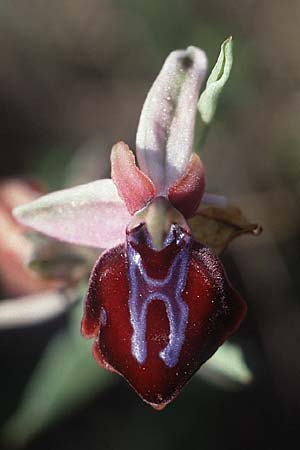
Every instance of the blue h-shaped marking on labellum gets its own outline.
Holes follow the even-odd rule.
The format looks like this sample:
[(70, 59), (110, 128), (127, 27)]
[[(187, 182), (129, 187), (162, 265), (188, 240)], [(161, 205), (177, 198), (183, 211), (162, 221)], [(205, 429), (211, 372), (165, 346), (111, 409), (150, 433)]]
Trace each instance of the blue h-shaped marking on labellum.
[[(130, 286), (129, 303), (130, 318), (133, 329), (133, 333), (131, 343), (132, 354), (140, 364), (144, 363), (147, 357), (146, 326), (148, 305), (154, 300), (159, 300), (164, 302), (169, 323), (169, 341), (166, 347), (159, 352), (159, 356), (166, 366), (170, 368), (174, 367), (178, 362), (181, 350), (185, 337), (185, 331), (188, 319), (188, 305), (182, 300), (182, 295), (186, 282), (189, 260), (190, 237), (184, 233), (175, 225), (173, 225), (164, 242), (164, 247), (171, 244), (176, 239), (180, 238), (182, 247), (174, 258), (169, 268), (167, 275), (162, 279), (156, 279), (149, 277), (143, 263), (142, 257), (127, 239), (127, 254), (129, 265), (129, 282)], [(147, 245), (152, 246), (149, 235), (146, 235), (146, 239)]]

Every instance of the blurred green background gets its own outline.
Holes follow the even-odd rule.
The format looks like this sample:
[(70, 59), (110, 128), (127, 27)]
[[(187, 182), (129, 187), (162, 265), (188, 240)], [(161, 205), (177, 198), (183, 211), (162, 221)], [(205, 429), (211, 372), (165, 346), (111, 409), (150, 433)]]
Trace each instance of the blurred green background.
[[(101, 449), (105, 450), (146, 449), (178, 450), (183, 448), (208, 449), (280, 449), (286, 446), (300, 422), (300, 310), (299, 305), (300, 145), (300, 2), (296, 0), (225, 0), (51, 0), (0, 0), (0, 177), (25, 177), (37, 180), (49, 191), (109, 175), (109, 155), (112, 144), (121, 139), (133, 148), (138, 119), (145, 96), (168, 53), (174, 49), (196, 44), (207, 52), (211, 69), (218, 55), (221, 42), (231, 34), (234, 40), (234, 60), (232, 74), (223, 94), (202, 155), (207, 172), (208, 190), (227, 196), (232, 203), (239, 205), (250, 221), (261, 223), (265, 232), (258, 238), (244, 237), (234, 243), (226, 253), (224, 261), (233, 284), (241, 291), (249, 306), (248, 317), (233, 340), (242, 347), (254, 380), (250, 385), (234, 388), (215, 383), (207, 378), (194, 377), (175, 402), (159, 413), (145, 406), (121, 378), (104, 379), (101, 389), (91, 386), (87, 402), (69, 406), (63, 417), (44, 424), (42, 431), (26, 443), (26, 449)], [(36, 326), (0, 331), (1, 385), (0, 421), (3, 425), (17, 408), (24, 388), (49, 341), (68, 326), (70, 315), (66, 313), (57, 318)], [(64, 373), (64, 353), (66, 342), (62, 340), (60, 362), (56, 374)], [(84, 381), (75, 387), (79, 394), (89, 388)], [(57, 394), (63, 403), (66, 385)], [(29, 423), (37, 419), (28, 413)], [(99, 379), (104, 375), (99, 368)]]

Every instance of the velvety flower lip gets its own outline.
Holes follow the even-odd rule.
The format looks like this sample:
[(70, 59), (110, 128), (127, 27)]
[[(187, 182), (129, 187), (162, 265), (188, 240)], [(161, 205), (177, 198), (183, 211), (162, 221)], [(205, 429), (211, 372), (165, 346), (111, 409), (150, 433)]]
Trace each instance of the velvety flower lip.
[(193, 240), (187, 231), (175, 224), (171, 228), (160, 251), (154, 250), (146, 225), (140, 225), (127, 232), (126, 243), (107, 251), (97, 262), (91, 275), (82, 324), (82, 334), (88, 338), (95, 337), (94, 355), (99, 364), (107, 369), (121, 374), (134, 388), (140, 397), (156, 409), (161, 410), (176, 397), (195, 371), (209, 358), (231, 333), (235, 331), (246, 312), (246, 306), (244, 302), (228, 281), (223, 268), (217, 257), (207, 248)]
[(246, 305), (228, 281), (223, 266), (211, 250), (195, 240), (186, 220), (196, 214), (205, 190), (205, 171), (199, 156), (192, 152), (198, 99), (207, 64), (204, 52), (196, 47), (171, 52), (150, 90), (143, 107), (137, 132), (136, 142), (138, 167), (132, 152), (124, 142), (118, 142), (111, 151), (111, 179), (101, 180), (50, 194), (16, 209), (15, 214), (20, 222), (52, 237), (74, 243), (107, 249), (99, 258), (92, 271), (86, 296), (81, 330), (84, 337), (95, 339), (93, 350), (95, 359), (102, 367), (120, 374), (131, 384), (141, 398), (156, 409), (161, 409), (173, 400), (194, 373), (238, 327), (246, 312)]

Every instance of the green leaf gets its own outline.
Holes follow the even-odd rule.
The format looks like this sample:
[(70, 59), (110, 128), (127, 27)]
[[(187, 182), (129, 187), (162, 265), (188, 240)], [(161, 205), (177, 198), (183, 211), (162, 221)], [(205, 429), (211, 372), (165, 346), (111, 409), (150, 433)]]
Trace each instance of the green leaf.
[(91, 349), (92, 345), (91, 341), (86, 341), (80, 334), (80, 323), (82, 311), (82, 304), (77, 304), (73, 311), (68, 329), (59, 333), (51, 340), (26, 387), (18, 409), (9, 420), (3, 431), (4, 440), (15, 446), (21, 446), (38, 433), (67, 413), (107, 387), (114, 378), (110, 373), (99, 367), (93, 358)]
[(218, 99), (221, 92), (229, 77), (231, 70), (233, 60), (232, 51), (232, 37), (229, 37), (223, 42), (218, 59), (207, 81), (205, 89), (201, 95), (198, 104), (198, 108), (202, 121), (207, 125), (211, 122), (216, 111)]
[(239, 346), (226, 341), (217, 351), (204, 365), (197, 373), (199, 376), (221, 386), (228, 388), (237, 387), (251, 383), (253, 379), (252, 373), (246, 364), (242, 350)]

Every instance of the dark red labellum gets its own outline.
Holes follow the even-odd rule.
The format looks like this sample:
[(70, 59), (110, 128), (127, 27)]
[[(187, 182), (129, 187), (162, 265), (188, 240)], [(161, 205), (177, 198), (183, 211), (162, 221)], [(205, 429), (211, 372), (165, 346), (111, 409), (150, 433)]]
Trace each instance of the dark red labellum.
[(162, 249), (158, 251), (154, 249), (146, 226), (142, 224), (128, 233), (126, 243), (108, 251), (99, 258), (91, 275), (82, 324), (82, 333), (86, 338), (95, 337), (94, 356), (100, 365), (124, 376), (145, 402), (160, 410), (174, 399), (193, 374), (217, 349), (232, 332), (238, 327), (246, 312), (246, 305), (227, 280), (223, 267), (217, 257), (206, 247), (194, 241), (186, 231), (174, 223), (167, 235)]

